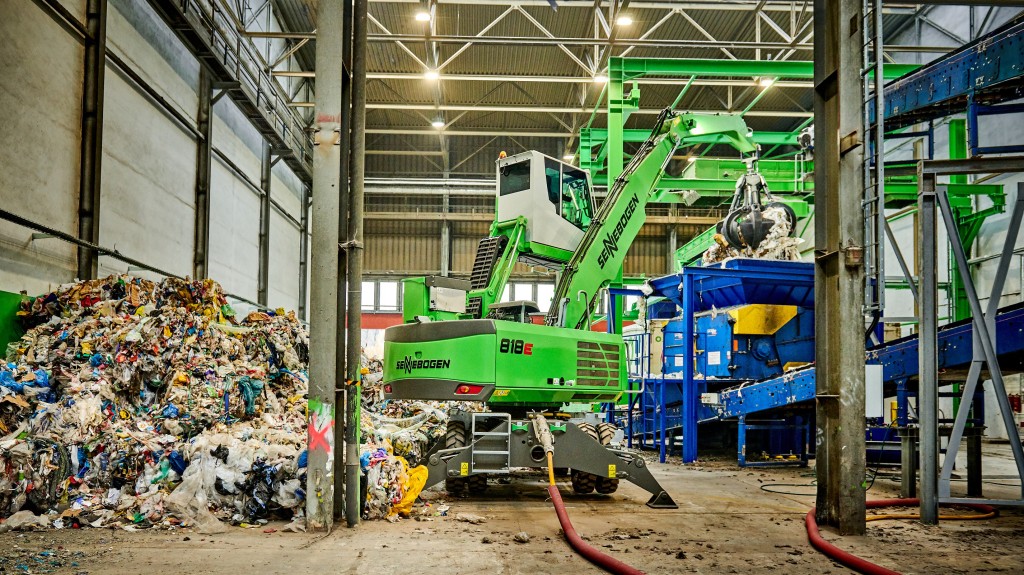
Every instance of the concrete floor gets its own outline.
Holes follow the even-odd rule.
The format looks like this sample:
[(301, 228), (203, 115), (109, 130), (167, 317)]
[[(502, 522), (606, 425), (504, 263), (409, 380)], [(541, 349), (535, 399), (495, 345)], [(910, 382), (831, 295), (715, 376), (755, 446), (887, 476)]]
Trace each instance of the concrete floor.
[[(187, 530), (134, 532), (95, 530), (0, 534), (0, 572), (25, 572), (17, 565), (27, 565), (31, 572), (108, 574), (149, 573), (335, 573), (566, 574), (602, 572), (573, 553), (559, 535), (558, 521), (547, 499), (542, 475), (523, 473), (505, 485), (493, 482), (487, 496), (449, 500), (441, 492), (428, 491), (434, 509), (447, 502), (449, 516), (420, 520), (365, 522), (356, 529), (337, 528), (329, 536), (231, 528), (226, 534), (202, 535)], [(651, 510), (643, 505), (648, 495), (625, 482), (616, 495), (576, 497), (567, 484), (562, 490), (570, 515), (578, 531), (595, 546), (649, 573), (765, 573), (782, 571), (789, 574), (850, 573), (807, 545), (803, 519), (814, 497), (768, 493), (761, 487), (813, 494), (811, 469), (740, 469), (726, 457), (696, 465), (652, 464), (652, 469), (679, 504), (679, 510)], [(911, 521), (869, 522), (868, 536), (841, 538), (825, 530), (826, 538), (881, 565), (908, 573), (1024, 572), (1024, 511), (1006, 510), (997, 520), (947, 523), (927, 528)], [(872, 498), (892, 497), (899, 491), (896, 482), (880, 477), (868, 494)], [(1020, 488), (987, 484), (988, 496), (1012, 497)], [(476, 526), (454, 519), (459, 512), (486, 516), (486, 522)], [(987, 455), (1005, 459), (1005, 446), (986, 446)], [(523, 530), (531, 535), (530, 543), (515, 543), (512, 536)], [(804, 485), (782, 487), (775, 483)]]

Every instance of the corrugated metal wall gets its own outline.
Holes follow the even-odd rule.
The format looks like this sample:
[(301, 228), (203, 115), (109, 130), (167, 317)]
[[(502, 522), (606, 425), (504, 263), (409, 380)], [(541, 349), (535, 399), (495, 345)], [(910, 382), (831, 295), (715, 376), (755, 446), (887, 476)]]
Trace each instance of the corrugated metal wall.
[(395, 274), (411, 275), (436, 274), (440, 271), (440, 247), (441, 221), (415, 221), (367, 220), (364, 232), (365, 253), (365, 274), (370, 275)]

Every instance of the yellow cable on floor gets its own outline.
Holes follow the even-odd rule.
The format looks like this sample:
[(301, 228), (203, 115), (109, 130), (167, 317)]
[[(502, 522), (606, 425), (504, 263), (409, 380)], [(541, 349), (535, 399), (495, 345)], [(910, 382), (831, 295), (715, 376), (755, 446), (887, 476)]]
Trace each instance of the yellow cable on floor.
[[(920, 515), (916, 514), (882, 514), (867, 516), (865, 521), (894, 520), (915, 520), (920, 519)], [(995, 511), (983, 514), (955, 515), (939, 515), (939, 520), (981, 520), (994, 518), (997, 514)]]

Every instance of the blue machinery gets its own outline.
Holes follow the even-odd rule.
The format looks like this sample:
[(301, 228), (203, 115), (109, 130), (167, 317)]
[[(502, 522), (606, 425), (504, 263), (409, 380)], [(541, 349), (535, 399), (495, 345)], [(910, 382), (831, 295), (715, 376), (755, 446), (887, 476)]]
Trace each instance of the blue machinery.
[[(813, 309), (814, 264), (739, 259), (726, 262), (723, 267), (687, 267), (678, 274), (650, 280), (655, 295), (665, 297), (684, 311), (665, 328), (664, 356), (666, 364), (662, 376), (645, 377), (643, 359), (649, 352), (649, 342), (643, 336), (632, 336), (632, 345), (637, 352), (630, 370), (638, 391), (629, 406), (633, 416), (626, 422), (631, 441), (658, 449), (662, 461), (679, 440), (684, 462), (697, 460), (698, 423), (736, 419), (738, 426), (738, 461), (742, 466), (807, 462), (810, 421), (803, 414), (761, 422), (746, 422), (750, 416), (809, 402), (815, 398), (815, 368), (809, 365), (765, 379), (740, 382), (735, 378), (708, 376), (725, 357), (709, 361), (710, 354), (743, 351), (744, 345), (708, 343), (709, 312), (749, 304), (796, 306), (802, 310)], [(881, 365), (886, 397), (896, 396), (898, 404), (897, 425), (905, 428), (909, 420), (908, 399), (914, 395), (909, 382), (918, 375), (918, 338), (912, 335), (866, 351), (867, 364)], [(1000, 365), (1005, 372), (1024, 371), (1024, 303), (1002, 309), (995, 320)], [(949, 377), (963, 376), (973, 357), (973, 326), (969, 320), (945, 326), (938, 334), (939, 368)], [(745, 451), (747, 430), (773, 431), (771, 453), (779, 453), (778, 444), (798, 447), (790, 457), (759, 462), (750, 460)], [(797, 343), (796, 355), (806, 354), (801, 332), (782, 334), (779, 342)], [(808, 314), (798, 313), (786, 326), (806, 326)], [(764, 355), (754, 359), (763, 364), (772, 362)], [(742, 336), (732, 334), (733, 342), (742, 342)], [(716, 400), (703, 402), (711, 393)], [(879, 435), (892, 436), (888, 429)], [(813, 338), (809, 349), (813, 357)]]

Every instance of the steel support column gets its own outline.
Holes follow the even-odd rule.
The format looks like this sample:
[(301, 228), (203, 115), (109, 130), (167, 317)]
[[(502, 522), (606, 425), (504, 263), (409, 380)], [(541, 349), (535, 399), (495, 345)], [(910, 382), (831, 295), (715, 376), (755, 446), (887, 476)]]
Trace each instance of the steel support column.
[[(352, 0), (344, 0), (342, 35), (343, 39), (342, 52), (340, 139), (341, 144), (341, 177), (339, 185), (340, 202), (339, 207), (338, 231), (340, 241), (344, 242), (349, 236), (349, 221), (350, 172), (351, 156), (352, 96), (351, 70), (352, 66)], [(338, 249), (337, 308), (342, 317), (347, 317), (348, 309), (348, 272), (347, 253), (345, 249)], [(347, 373), (346, 364), (347, 350), (345, 337), (337, 337), (337, 372), (343, 375)], [(343, 457), (342, 449), (345, 444), (346, 426), (340, 425), (335, 428), (335, 444), (339, 459)], [(338, 497), (334, 503), (334, 516), (337, 521), (345, 518), (345, 499)], [(335, 391), (336, 403), (343, 406), (347, 405), (347, 386), (339, 386)], [(346, 472), (335, 475), (335, 492), (345, 493)], [(343, 329), (344, 321), (338, 328)]]
[(676, 260), (675, 259), (675, 253), (678, 248), (678, 230), (676, 226), (670, 224), (668, 232), (667, 243), (666, 273), (675, 273)]
[(359, 436), (361, 379), (361, 300), (365, 161), (367, 16), (368, 0), (355, 0), (353, 14), (353, 36), (351, 165), (349, 207), (349, 239), (347, 243), (348, 283), (347, 357), (346, 361), (347, 377), (349, 383), (346, 410), (346, 521), (350, 528), (358, 524), (360, 519), (360, 501)]
[[(106, 36), (107, 0), (88, 0), (86, 10), (86, 26), (81, 131), (78, 238), (93, 244), (99, 244), (100, 226), (101, 175), (105, 70), (106, 64)], [(98, 253), (80, 245), (78, 251), (77, 277), (83, 280), (98, 277)]]
[(212, 97), (213, 93), (211, 77), (206, 69), (200, 65), (198, 93), (197, 129), (199, 133), (197, 139), (197, 148), (195, 200), (193, 278), (198, 279), (208, 278), (209, 272), (210, 214), (210, 187), (212, 148)]
[[(451, 233), (452, 223), (446, 218), (441, 223), (440, 264), (440, 275), (447, 278), (451, 272)], [(442, 214), (448, 215), (450, 208), (450, 197), (446, 189), (443, 195), (442, 202)]]
[(863, 173), (862, 97), (860, 71), (863, 66), (860, 0), (815, 0), (814, 96), (816, 164), (827, 168), (815, 170), (816, 210), (815, 227), (816, 360), (817, 522), (838, 526), (841, 535), (865, 533), (865, 445), (864, 424), (865, 412), (863, 250), (864, 237), (862, 204), (864, 196)]
[(300, 236), (299, 251), (299, 274), (297, 311), (300, 320), (307, 321), (307, 313), (308, 279), (309, 259), (309, 225), (310, 191), (308, 186), (303, 183), (300, 198), (300, 219), (299, 232)]
[(934, 174), (919, 173), (918, 180), (919, 189), (918, 216), (921, 225), (918, 248), (918, 261), (920, 265), (920, 276), (917, 303), (917, 315), (919, 319), (919, 373), (918, 410), (920, 429), (920, 517), (923, 524), (935, 524), (938, 520), (938, 413), (937, 288), (937, 262), (936, 215), (937, 205)]
[(261, 196), (259, 222), (258, 255), (258, 271), (257, 300), (260, 305), (268, 306), (269, 278), (270, 245), (271, 192), (272, 185), (272, 156), (270, 143), (264, 140), (262, 152), (260, 188), (262, 192)]
[(337, 339), (341, 328), (337, 303), (339, 239), (338, 235), (340, 170), (341, 151), (340, 142), (342, 48), (343, 0), (325, 0), (319, 3), (316, 59), (320, 73), (317, 84), (314, 122), (312, 248), (309, 390), (308, 397), (308, 456), (306, 520), (308, 530), (330, 530), (333, 518), (335, 463), (335, 392), (338, 382)]

